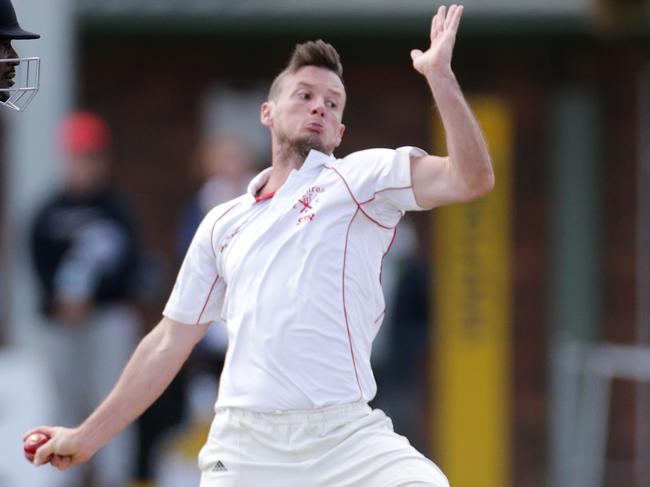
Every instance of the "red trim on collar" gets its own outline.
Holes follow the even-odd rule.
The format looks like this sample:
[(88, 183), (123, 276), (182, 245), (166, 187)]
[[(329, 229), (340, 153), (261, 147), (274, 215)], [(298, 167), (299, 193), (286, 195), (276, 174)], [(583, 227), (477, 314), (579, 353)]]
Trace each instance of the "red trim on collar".
[(275, 191), (267, 193), (266, 193), (262, 195), (258, 196), (255, 197), (256, 202), (260, 202), (273, 198), (275, 194)]

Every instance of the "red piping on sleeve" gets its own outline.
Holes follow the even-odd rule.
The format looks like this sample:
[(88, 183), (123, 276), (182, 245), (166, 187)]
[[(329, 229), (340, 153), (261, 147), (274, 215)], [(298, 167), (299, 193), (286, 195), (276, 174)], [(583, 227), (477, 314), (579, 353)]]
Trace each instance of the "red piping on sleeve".
[(380, 227), (389, 230), (393, 228), (382, 224), (377, 221), (367, 214), (358, 201), (351, 190), (350, 187), (345, 179), (342, 175), (335, 167), (331, 166), (325, 166), (325, 167), (334, 171), (340, 178), (343, 182), (347, 189), (352, 199), (355, 203), (360, 211), (366, 216), (366, 218)]
[(410, 186), (398, 187), (394, 187), (384, 188), (380, 190), (378, 190), (374, 192), (372, 197), (367, 200), (363, 202), (359, 203), (359, 205), (363, 205), (368, 203), (374, 200), (377, 194), (382, 192), (391, 191), (410, 189), (412, 189), (412, 185), (408, 185)]
[(206, 308), (212, 293), (220, 277), (218, 274), (213, 282), (200, 313), (197, 319), (196, 323), (197, 325), (201, 323), (201, 319)]

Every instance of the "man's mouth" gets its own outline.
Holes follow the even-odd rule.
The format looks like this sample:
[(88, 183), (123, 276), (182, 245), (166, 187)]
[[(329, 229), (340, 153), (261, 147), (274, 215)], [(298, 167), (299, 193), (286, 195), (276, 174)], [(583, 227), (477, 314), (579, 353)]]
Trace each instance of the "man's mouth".
[(311, 131), (318, 133), (322, 133), (324, 129), (324, 127), (321, 123), (317, 122), (309, 122), (306, 124), (306, 128)]

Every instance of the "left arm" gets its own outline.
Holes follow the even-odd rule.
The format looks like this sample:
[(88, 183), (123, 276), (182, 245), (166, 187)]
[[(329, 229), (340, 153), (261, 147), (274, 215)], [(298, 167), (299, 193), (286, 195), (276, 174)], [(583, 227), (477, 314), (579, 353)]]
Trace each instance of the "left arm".
[(456, 202), (468, 201), (485, 195), (490, 192), (494, 185), (494, 176), (487, 146), (480, 128), (465, 99), (451, 68), (451, 58), (457, 30), (463, 10), (462, 6), (452, 5), (447, 13), (446, 7), (442, 6), (432, 20), (431, 33), (431, 47), (425, 52), (416, 49), (411, 52), (414, 68), (425, 76), (430, 87), (445, 130), (448, 153), (448, 157), (430, 156), (411, 156), (411, 177), (416, 201), (422, 208), (430, 208)]

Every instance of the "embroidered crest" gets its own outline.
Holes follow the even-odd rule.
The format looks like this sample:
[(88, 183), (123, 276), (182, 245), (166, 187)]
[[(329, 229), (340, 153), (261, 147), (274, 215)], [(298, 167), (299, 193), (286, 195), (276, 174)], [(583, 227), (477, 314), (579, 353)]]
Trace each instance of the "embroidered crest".
[(325, 188), (317, 186), (312, 186), (302, 195), (294, 205), (293, 208), (299, 211), (300, 215), (297, 221), (297, 225), (307, 222), (312, 221), (316, 216), (314, 208), (320, 199), (319, 197), (321, 193), (325, 191)]

